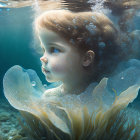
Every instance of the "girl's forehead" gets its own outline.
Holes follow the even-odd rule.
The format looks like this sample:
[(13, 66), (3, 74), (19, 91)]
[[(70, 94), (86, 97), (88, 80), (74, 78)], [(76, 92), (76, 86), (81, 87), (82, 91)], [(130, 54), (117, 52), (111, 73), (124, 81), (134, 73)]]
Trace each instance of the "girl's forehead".
[(54, 32), (49, 30), (43, 29), (39, 31), (39, 38), (41, 42), (45, 45), (46, 44), (58, 42), (60, 42), (64, 44), (65, 42), (61, 37)]
[(39, 29), (39, 37), (42, 39), (48, 40), (51, 39), (56, 39), (60, 37), (57, 35), (57, 34), (50, 30), (45, 29), (41, 29), (40, 31)]
[(50, 30), (44, 29), (43, 29), (39, 31), (39, 38), (42, 44), (44, 45), (55, 44), (59, 47), (59, 46), (65, 48), (66, 49), (73, 50), (77, 50), (77, 48), (76, 47), (71, 45), (69, 42), (64, 39), (62, 39), (64, 38), (54, 32)]

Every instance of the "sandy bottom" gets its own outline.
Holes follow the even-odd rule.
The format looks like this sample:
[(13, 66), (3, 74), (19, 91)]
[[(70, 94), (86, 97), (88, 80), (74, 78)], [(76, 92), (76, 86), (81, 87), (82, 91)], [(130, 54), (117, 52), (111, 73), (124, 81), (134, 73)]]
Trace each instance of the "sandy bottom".
[(18, 118), (21, 120), (23, 120), (23, 119), (19, 112), (12, 107), (10, 105), (6, 100), (2, 99), (0, 99), (0, 140), (29, 140), (29, 139), (26, 134), (23, 130), (19, 123)]

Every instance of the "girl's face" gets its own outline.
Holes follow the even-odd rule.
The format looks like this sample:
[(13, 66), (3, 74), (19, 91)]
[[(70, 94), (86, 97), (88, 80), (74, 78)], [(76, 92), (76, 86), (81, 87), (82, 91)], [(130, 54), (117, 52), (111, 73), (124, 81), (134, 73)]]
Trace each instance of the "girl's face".
[(49, 30), (43, 29), (39, 31), (39, 39), (40, 37), (41, 46), (44, 52), (43, 56), (40, 59), (42, 63), (42, 71), (44, 74), (48, 82), (54, 82), (59, 81), (66, 82), (75, 80), (81, 77), (82, 71), (81, 57), (82, 57), (80, 53), (78, 51), (74, 46), (72, 46), (62, 38), (54, 32), (53, 32)]

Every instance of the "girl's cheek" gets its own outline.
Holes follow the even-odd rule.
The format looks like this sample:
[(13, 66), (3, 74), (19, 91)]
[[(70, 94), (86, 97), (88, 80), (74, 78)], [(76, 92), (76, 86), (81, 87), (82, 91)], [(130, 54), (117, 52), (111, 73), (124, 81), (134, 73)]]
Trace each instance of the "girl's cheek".
[(52, 71), (52, 72), (58, 74), (56, 73), (63, 74), (68, 70), (68, 68), (67, 63), (64, 61), (62, 62), (54, 63), (51, 65)]

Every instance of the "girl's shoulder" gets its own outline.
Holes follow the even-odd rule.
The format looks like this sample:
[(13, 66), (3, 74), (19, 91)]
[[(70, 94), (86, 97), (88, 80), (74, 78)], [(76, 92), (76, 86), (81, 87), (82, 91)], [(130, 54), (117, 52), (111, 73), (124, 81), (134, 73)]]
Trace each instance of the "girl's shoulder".
[(56, 97), (58, 97), (62, 96), (60, 91), (61, 89), (61, 85), (59, 86), (54, 88), (48, 89), (43, 93), (42, 98)]

